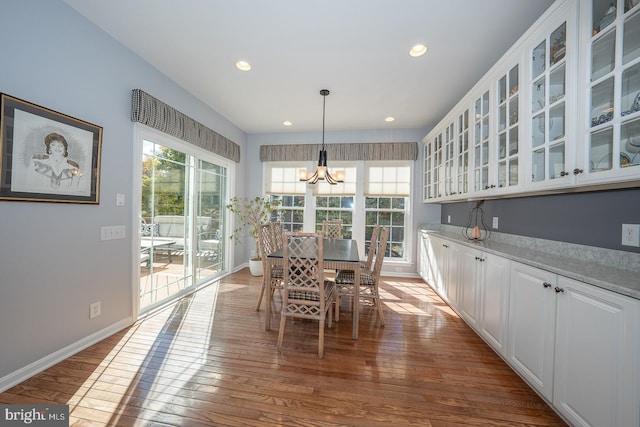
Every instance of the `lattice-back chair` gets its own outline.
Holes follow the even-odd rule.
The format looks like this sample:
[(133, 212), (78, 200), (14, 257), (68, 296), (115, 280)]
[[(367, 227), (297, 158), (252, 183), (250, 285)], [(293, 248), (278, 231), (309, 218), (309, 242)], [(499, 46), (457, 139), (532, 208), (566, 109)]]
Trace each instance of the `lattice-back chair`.
[(283, 270), (281, 266), (272, 265), (271, 273), (271, 277), (266, 277), (267, 265), (269, 262), (267, 255), (275, 251), (276, 250), (275, 241), (273, 234), (273, 228), (271, 223), (264, 223), (260, 225), (258, 232), (258, 241), (262, 259), (264, 273), (262, 287), (255, 309), (259, 312), (265, 290), (268, 290), (269, 300), (269, 305), (271, 302), (274, 290), (282, 287), (283, 275)]
[(272, 223), (271, 221), (273, 237), (274, 238), (275, 250), (280, 250), (283, 246), (283, 232), (284, 234), (283, 226), (281, 221), (273, 221)]
[(367, 259), (361, 262), (361, 267), (368, 270), (372, 270), (373, 262), (375, 258), (378, 244), (378, 239), (379, 233), (381, 226), (378, 224), (376, 224), (373, 229), (369, 246), (367, 254)]
[(283, 251), (284, 285), (282, 291), (282, 301), (281, 320), (277, 348), (281, 352), (287, 318), (293, 318), (314, 319), (319, 321), (318, 354), (321, 359), (324, 354), (324, 333), (325, 321), (328, 316), (328, 327), (332, 327), (332, 305), (335, 300), (336, 290), (333, 281), (325, 281), (323, 265), (324, 263), (323, 236), (319, 233), (285, 232)]
[[(381, 227), (377, 247), (376, 254), (372, 269), (361, 268), (360, 274), (359, 295), (360, 299), (371, 300), (377, 306), (378, 314), (381, 326), (384, 326), (384, 316), (380, 299), (379, 289), (380, 275), (386, 251), (386, 247), (390, 232), (388, 227)], [(353, 301), (354, 272), (349, 270), (339, 270), (336, 276), (335, 283), (337, 288), (336, 295), (336, 321), (339, 320), (340, 299), (346, 295), (351, 296), (353, 305), (359, 303), (359, 301)]]
[(333, 239), (343, 239), (343, 234), (342, 227), (343, 229), (342, 219), (336, 220), (323, 220), (322, 227), (322, 234), (324, 238)]

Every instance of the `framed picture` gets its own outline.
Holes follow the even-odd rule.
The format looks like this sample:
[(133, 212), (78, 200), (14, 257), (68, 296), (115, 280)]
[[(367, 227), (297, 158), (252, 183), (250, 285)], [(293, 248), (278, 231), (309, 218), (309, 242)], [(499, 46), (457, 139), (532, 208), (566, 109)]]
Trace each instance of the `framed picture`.
[(0, 94), (0, 200), (99, 204), (100, 163), (102, 136), (102, 127), (66, 115), (16, 98), (6, 94)]

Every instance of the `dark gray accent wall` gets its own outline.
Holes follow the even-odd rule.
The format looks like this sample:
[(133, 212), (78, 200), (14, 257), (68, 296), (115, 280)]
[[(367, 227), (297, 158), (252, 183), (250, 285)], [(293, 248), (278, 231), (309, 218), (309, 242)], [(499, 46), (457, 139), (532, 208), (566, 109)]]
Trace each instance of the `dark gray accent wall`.
[[(622, 224), (640, 224), (640, 188), (574, 193), (486, 200), (482, 205), (486, 225), (493, 231), (492, 224), (493, 217), (498, 217), (498, 232), (605, 248), (640, 253), (640, 248), (621, 245)], [(441, 223), (459, 226), (466, 226), (471, 209), (476, 206), (476, 202), (462, 202), (441, 205)], [(451, 222), (447, 221), (450, 214)]]

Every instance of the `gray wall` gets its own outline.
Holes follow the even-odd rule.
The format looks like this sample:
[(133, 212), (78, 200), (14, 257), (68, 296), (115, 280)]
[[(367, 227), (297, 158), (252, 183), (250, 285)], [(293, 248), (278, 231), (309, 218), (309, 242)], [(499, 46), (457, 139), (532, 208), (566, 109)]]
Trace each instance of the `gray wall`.
[[(245, 150), (246, 134), (93, 25), (59, 0), (1, 0), (0, 49), (4, 63), (0, 68), (0, 91), (104, 127), (99, 205), (0, 201), (0, 344), (0, 390), (9, 375), (56, 352), (80, 342), (88, 342), (116, 325), (125, 324), (133, 318), (132, 304), (133, 246), (130, 238), (107, 241), (100, 241), (100, 227), (104, 225), (126, 225), (127, 237), (137, 230), (137, 224), (132, 227), (136, 201), (132, 201), (133, 151), (133, 125), (130, 120), (132, 88), (140, 88), (238, 143)], [(102, 301), (102, 316), (89, 320), (89, 304)], [(116, 193), (125, 193), (126, 207), (116, 207)], [(244, 178), (240, 172), (236, 178), (239, 194), (244, 192)], [(242, 162), (236, 171), (245, 169)]]
[[(508, 199), (486, 200), (482, 207), (485, 213), (485, 222), (491, 229), (493, 216), (499, 217), (498, 232), (513, 234), (631, 252), (640, 252), (640, 248), (621, 245), (621, 224), (640, 224), (640, 188), (537, 196)], [(451, 218), (451, 225), (463, 226), (467, 223), (470, 210), (475, 206), (476, 202), (442, 204), (441, 223), (446, 225), (449, 214)]]

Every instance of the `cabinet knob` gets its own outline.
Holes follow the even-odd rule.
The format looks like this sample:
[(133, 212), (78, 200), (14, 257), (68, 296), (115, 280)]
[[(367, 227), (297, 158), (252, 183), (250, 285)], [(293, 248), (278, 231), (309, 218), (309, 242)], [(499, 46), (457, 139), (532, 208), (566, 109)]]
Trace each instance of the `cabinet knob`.
[(448, 248), (449, 246), (450, 245), (443, 244), (441, 245), (445, 248)]
[(555, 287), (555, 292), (558, 293), (564, 292), (564, 289), (559, 287)]
[(579, 175), (577, 174), (583, 173), (583, 169), (576, 168), (573, 170), (573, 174), (575, 175)]
[(544, 288), (548, 288), (552, 286), (551, 284), (547, 282), (543, 282), (543, 284)]
[(563, 171), (561, 171), (560, 174), (561, 177), (568, 176), (569, 174), (569, 172)]

